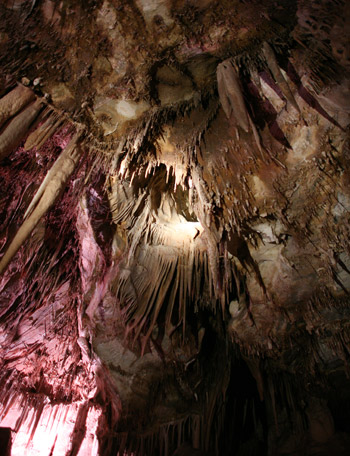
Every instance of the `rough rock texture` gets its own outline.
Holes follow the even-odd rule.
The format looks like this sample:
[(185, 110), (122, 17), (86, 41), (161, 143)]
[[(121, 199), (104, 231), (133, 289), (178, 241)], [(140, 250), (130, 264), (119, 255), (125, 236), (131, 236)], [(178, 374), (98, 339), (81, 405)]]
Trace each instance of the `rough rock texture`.
[(262, 455), (346, 455), (350, 448), (350, 387), (348, 362), (350, 345), (350, 228), (349, 47), (345, 38), (350, 15), (349, 5), (343, 0), (324, 1), (148, 0), (39, 0), (6, 0), (0, 6), (0, 445), (13, 455)]

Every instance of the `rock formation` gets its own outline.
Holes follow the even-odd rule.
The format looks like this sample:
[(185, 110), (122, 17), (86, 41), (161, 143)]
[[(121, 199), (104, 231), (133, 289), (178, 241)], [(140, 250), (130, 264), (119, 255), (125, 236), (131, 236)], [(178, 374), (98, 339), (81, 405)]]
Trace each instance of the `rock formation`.
[(346, 37), (350, 19), (350, 6), (345, 0), (276, 2), (272, 0), (4, 0), (0, 5), (0, 449), (7, 455), (87, 456), (284, 455), (347, 455), (350, 448), (350, 298), (350, 229), (349, 46)]

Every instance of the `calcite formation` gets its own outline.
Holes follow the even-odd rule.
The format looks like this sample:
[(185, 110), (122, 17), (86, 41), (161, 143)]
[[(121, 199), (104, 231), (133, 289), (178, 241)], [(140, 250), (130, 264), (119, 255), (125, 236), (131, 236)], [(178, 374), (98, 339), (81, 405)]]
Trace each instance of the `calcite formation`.
[(346, 1), (168, 0), (5, 0), (0, 6), (0, 447), (6, 455), (88, 456), (131, 455), (163, 456), (210, 455), (347, 455), (350, 448), (350, 388), (349, 373), (350, 327), (350, 228), (349, 47), (345, 38), (350, 16), (350, 8)]

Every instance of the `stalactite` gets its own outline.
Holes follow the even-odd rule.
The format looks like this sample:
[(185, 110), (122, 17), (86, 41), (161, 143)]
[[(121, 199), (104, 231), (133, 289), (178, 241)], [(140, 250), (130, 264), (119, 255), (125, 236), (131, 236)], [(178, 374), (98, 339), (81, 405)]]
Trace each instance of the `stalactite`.
[(56, 435), (53, 443), (48, 456), (53, 456), (55, 449), (57, 441), (58, 435)]
[(32, 428), (31, 429), (28, 441), (27, 442), (27, 449), (33, 438), (35, 433), (42, 415), (45, 405), (45, 399), (46, 399), (43, 395), (39, 395), (39, 396), (36, 401), (33, 405), (33, 409), (32, 413), (33, 417), (32, 419), (33, 423), (28, 424), (28, 429)]
[(271, 401), (272, 408), (275, 425), (278, 433), (278, 422), (276, 405), (275, 392), (275, 388), (273, 380), (270, 376), (268, 379), (268, 385)]
[(4, 124), (4, 123), (19, 112), (23, 108), (28, 104), (36, 98), (33, 91), (27, 87), (20, 84), (6, 95), (0, 99), (0, 129)]
[(2, 389), (1, 400), (2, 408), (0, 416), (0, 420), (2, 420), (6, 417), (8, 413), (12, 408), (18, 401), (18, 396), (14, 390), (11, 387), (13, 380), (13, 373), (16, 371), (12, 371), (6, 383), (1, 385)]
[(6, 267), (36, 226), (41, 218), (51, 207), (55, 202), (61, 192), (64, 188), (70, 176), (74, 170), (81, 156), (81, 148), (76, 144), (81, 132), (78, 132), (73, 138), (52, 167), (35, 196), (24, 221), (1, 260), (0, 263), (0, 274), (2, 274)]
[(282, 73), (275, 56), (274, 52), (271, 47), (267, 42), (263, 42), (263, 52), (266, 59), (268, 65), (276, 82), (282, 91), (286, 99), (297, 111), (301, 115), (300, 109), (289, 86)]
[(218, 65), (217, 71), (218, 89), (221, 102), (226, 115), (229, 119), (232, 114), (238, 124), (245, 132), (249, 132), (249, 115), (246, 108), (238, 76), (236, 70), (230, 60), (227, 60)]
[(13, 118), (5, 128), (2, 132), (0, 136), (0, 161), (7, 157), (21, 142), (27, 133), (30, 127), (37, 117), (41, 109), (43, 104), (42, 100), (38, 99)]
[(89, 401), (80, 404), (78, 410), (73, 431), (72, 432), (70, 449), (69, 449), (67, 454), (70, 456), (76, 456), (79, 452), (79, 450), (83, 441), (87, 430), (86, 427), (86, 422), (89, 409)]
[(256, 359), (251, 359), (244, 357), (245, 360), (252, 374), (256, 381), (260, 400), (263, 401), (264, 397), (264, 384), (262, 375), (260, 367), (260, 361)]
[(40, 126), (29, 135), (24, 145), (24, 150), (30, 150), (34, 147), (40, 149), (49, 138), (53, 136), (62, 123), (63, 121), (59, 116), (57, 119), (57, 115), (54, 115), (51, 113), (43, 124)]
[(22, 396), (21, 401), (21, 413), (16, 422), (14, 430), (16, 432), (18, 432), (22, 425), (24, 423), (28, 416), (29, 410), (30, 412), (30, 407), (28, 398), (26, 396)]

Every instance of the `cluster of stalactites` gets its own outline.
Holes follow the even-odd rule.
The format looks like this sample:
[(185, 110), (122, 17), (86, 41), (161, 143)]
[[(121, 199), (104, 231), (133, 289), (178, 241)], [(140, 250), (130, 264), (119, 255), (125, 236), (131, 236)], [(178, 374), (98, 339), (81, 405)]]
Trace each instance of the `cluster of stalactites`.
[[(37, 98), (31, 89), (20, 84), (0, 99), (0, 124), (1, 128), (0, 135), (0, 159), (3, 160), (16, 149), (27, 136), (28, 137), (24, 145), (24, 149), (40, 148), (57, 130), (63, 122), (62, 118), (57, 114), (44, 107), (44, 102), (41, 98)], [(22, 224), (0, 261), (0, 275), (4, 272), (9, 263), (28, 238), (42, 218), (54, 204), (65, 187), (81, 156), (81, 150), (77, 143), (81, 132), (77, 132), (70, 141), (47, 174), (26, 210)], [(46, 117), (45, 121), (28, 136), (31, 129), (36, 126), (39, 121)]]
[(141, 187), (142, 181), (134, 180), (132, 184), (119, 179), (111, 180), (111, 188), (109, 192), (110, 205), (113, 219), (118, 231), (123, 226), (128, 247), (120, 266), (120, 272), (114, 287), (122, 307), (126, 308), (129, 322), (128, 329), (133, 330), (136, 338), (142, 331), (146, 334), (143, 340), (143, 349), (149, 338), (160, 314), (166, 306), (165, 324), (167, 331), (172, 332), (175, 319), (182, 324), (185, 333), (187, 305), (190, 300), (194, 305), (201, 295), (203, 283), (210, 283), (210, 273), (207, 268), (208, 262), (201, 238), (202, 228), (198, 221), (188, 220), (179, 212), (173, 191), (173, 182), (167, 182), (166, 169), (159, 169), (151, 176), (147, 178), (148, 186)]
[[(214, 210), (213, 202), (208, 190), (208, 186), (198, 165), (193, 159), (194, 155), (190, 150), (168, 156), (158, 153), (156, 144), (156, 154), (151, 154), (143, 147), (156, 119), (159, 123), (159, 118), (153, 119), (152, 115), (134, 137), (121, 141), (112, 161), (110, 168), (112, 180), (120, 181), (132, 189), (127, 203), (119, 207), (117, 202), (118, 210), (111, 210), (116, 214), (117, 222), (128, 217), (133, 220), (128, 234), (130, 241), (130, 257), (134, 257), (136, 249), (141, 244), (141, 238), (150, 240), (149, 234), (145, 234), (144, 230), (149, 224), (149, 233), (156, 231), (153, 224), (142, 215), (134, 217), (132, 213), (136, 213), (144, 201), (145, 196), (134, 184), (134, 180), (141, 177), (145, 180), (151, 181), (157, 170), (163, 164), (166, 168), (166, 182), (173, 175), (174, 191), (179, 184), (189, 196), (188, 200), (203, 228), (201, 235), (206, 245), (209, 274), (210, 289), (214, 292), (215, 298), (220, 300), (224, 308), (228, 290), (232, 285), (232, 275), (229, 270), (228, 252), (222, 239), (225, 231), (232, 233), (240, 230), (240, 220), (245, 214), (250, 215), (250, 206), (244, 205), (231, 208), (232, 221), (227, 221), (218, 230), (211, 214)], [(222, 107), (228, 119), (246, 134), (251, 135), (259, 156), (266, 155), (268, 160), (272, 160), (279, 166), (284, 167), (263, 144), (261, 135), (252, 119), (251, 112), (244, 95), (238, 68), (233, 59), (228, 59), (219, 64), (217, 68), (217, 82), (219, 97)], [(269, 44), (265, 42), (262, 46), (262, 57), (286, 100), (290, 104), (301, 114), (300, 109), (279, 66), (273, 50)], [(140, 156), (144, 156), (145, 167), (140, 164)], [(125, 193), (125, 189), (119, 189), (120, 194)], [(138, 217), (145, 220), (136, 223)], [(256, 75), (252, 69), (252, 80)], [(140, 226), (137, 231), (134, 226)], [(199, 146), (202, 138), (199, 138)]]
[[(233, 119), (235, 123), (247, 133), (250, 131), (254, 136), (258, 149), (261, 150), (261, 140), (258, 132), (253, 122), (249, 113), (242, 89), (242, 85), (239, 76), (239, 71), (238, 66), (233, 59), (228, 59), (219, 64), (217, 68), (217, 80), (219, 97), (223, 108), (228, 119)], [(262, 46), (262, 56), (277, 85), (288, 103), (295, 108), (301, 116), (301, 112), (291, 89), (281, 70), (272, 47), (265, 41)], [(255, 69), (250, 70), (252, 80), (259, 86), (260, 84), (258, 76)]]

